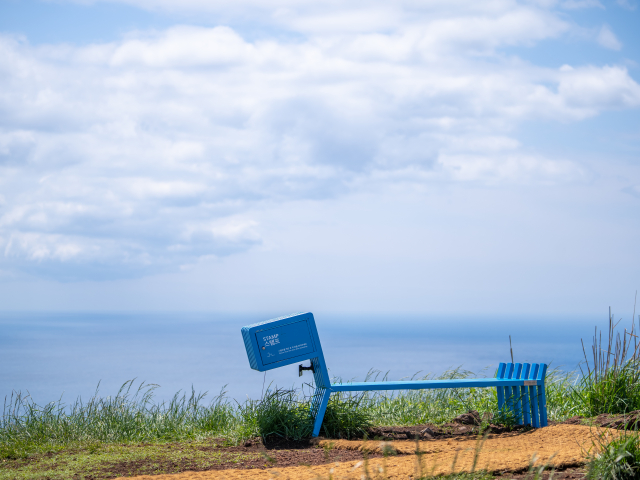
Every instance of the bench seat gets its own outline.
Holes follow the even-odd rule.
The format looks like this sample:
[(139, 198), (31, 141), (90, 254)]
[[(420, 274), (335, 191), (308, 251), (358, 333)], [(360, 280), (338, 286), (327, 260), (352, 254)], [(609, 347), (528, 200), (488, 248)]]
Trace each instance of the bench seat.
[(506, 379), (491, 378), (487, 379), (483, 379), (437, 380), (415, 381), (396, 381), (374, 382), (359, 382), (339, 384), (332, 384), (329, 388), (332, 392), (351, 391), (407, 390), (424, 389), (470, 388), (497, 387), (521, 387), (533, 385), (542, 385), (542, 381), (532, 380)]

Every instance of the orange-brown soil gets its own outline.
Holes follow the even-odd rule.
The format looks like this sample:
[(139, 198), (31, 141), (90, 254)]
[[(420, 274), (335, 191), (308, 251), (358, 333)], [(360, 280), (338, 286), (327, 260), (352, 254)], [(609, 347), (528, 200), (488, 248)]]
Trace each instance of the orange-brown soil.
[(471, 438), (461, 438), (415, 442), (406, 440), (389, 442), (371, 441), (321, 440), (319, 446), (329, 450), (365, 451), (379, 454), (385, 451), (398, 453), (384, 458), (373, 458), (368, 461), (352, 461), (310, 466), (299, 466), (265, 469), (234, 469), (149, 476), (128, 477), (137, 480), (197, 480), (230, 479), (266, 480), (275, 479), (328, 479), (330, 475), (334, 479), (361, 479), (367, 468), (373, 478), (404, 479), (417, 478), (421, 475), (434, 475), (450, 473), (453, 469), (457, 472), (471, 470), (476, 456), (476, 469), (492, 472), (521, 472), (527, 470), (533, 460), (537, 465), (546, 464), (555, 468), (565, 468), (584, 464), (587, 453), (594, 448), (594, 435), (604, 435), (610, 437), (621, 434), (616, 430), (595, 428), (579, 425), (560, 424), (545, 428), (508, 434), (490, 435), (483, 441)]

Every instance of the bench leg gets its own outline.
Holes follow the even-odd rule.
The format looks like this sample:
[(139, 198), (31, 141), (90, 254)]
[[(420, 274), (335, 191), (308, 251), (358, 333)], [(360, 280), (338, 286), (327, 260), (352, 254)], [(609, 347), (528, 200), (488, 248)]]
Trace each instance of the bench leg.
[(531, 425), (531, 410), (529, 402), (528, 387), (520, 387), (521, 393), (522, 402), (523, 422), (524, 425)]
[(540, 426), (545, 428), (548, 424), (547, 415), (545, 386), (543, 385), (538, 386), (537, 391), (538, 389), (538, 402), (540, 421)]
[[(501, 409), (503, 408), (505, 401), (505, 388), (500, 386), (496, 387), (497, 394), (498, 408)], [(496, 378), (500, 379), (505, 378), (506, 368), (506, 363), (500, 363), (496, 372)]]
[(519, 387), (497, 387), (498, 405), (499, 409), (513, 414), (516, 419), (516, 423), (520, 423), (519, 419), (520, 405), (518, 394)]
[(517, 387), (506, 387), (509, 396), (507, 402), (508, 409), (510, 414), (512, 415), (515, 421), (517, 425), (518, 422), (518, 398)]
[[(524, 386), (520, 388), (520, 396), (522, 400), (523, 424), (526, 425), (531, 425), (531, 409), (529, 401), (528, 387)], [(527, 380), (529, 379), (531, 364), (524, 364), (521, 378)]]
[[(523, 424), (522, 415), (522, 399), (520, 387), (512, 387), (512, 393), (514, 397), (514, 414), (516, 423), (520, 425)], [(516, 362), (515, 366), (513, 378), (520, 379), (522, 378), (523, 368), (523, 364), (517, 363)]]
[(505, 403), (505, 392), (504, 394), (505, 387), (501, 387), (499, 386), (497, 387), (496, 388), (497, 392), (498, 406), (499, 409), (502, 409)]
[(548, 424), (547, 415), (546, 398), (546, 394), (544, 381), (546, 377), (547, 365), (545, 364), (541, 364), (539, 369), (537, 379), (542, 380), (541, 385), (538, 386), (538, 399), (540, 422), (540, 426), (545, 428)]
[(314, 425), (312, 435), (312, 437), (316, 437), (319, 435), (322, 423), (326, 410), (331, 392), (329, 389), (318, 387), (315, 392), (312, 407), (312, 415), (314, 418)]
[[(506, 386), (508, 387), (504, 387), (505, 400), (506, 406), (505, 410), (511, 414), (515, 416), (516, 412), (516, 408), (515, 387)], [(505, 373), (504, 378), (510, 379), (512, 378), (516, 378), (517, 371), (517, 364), (510, 363), (506, 365)]]
[(532, 428), (538, 428), (541, 426), (539, 421), (538, 396), (538, 391), (537, 393), (538, 388), (535, 386), (529, 386), (529, 399), (531, 404), (532, 416)]
[(516, 423), (519, 425), (523, 425), (522, 404), (522, 397), (520, 393), (520, 387), (513, 387), (513, 394), (515, 398), (515, 409), (514, 411)]

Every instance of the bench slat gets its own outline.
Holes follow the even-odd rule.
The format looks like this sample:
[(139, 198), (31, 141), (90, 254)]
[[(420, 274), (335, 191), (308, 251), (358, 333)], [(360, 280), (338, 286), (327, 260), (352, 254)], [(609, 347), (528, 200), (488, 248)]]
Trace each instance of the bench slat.
[[(505, 389), (506, 404), (508, 410), (515, 413), (513, 389), (509, 385)], [(515, 364), (510, 362), (507, 366), (507, 373), (506, 377), (509, 379), (514, 379)]]
[[(529, 401), (527, 382), (525, 382), (525, 386), (520, 387), (523, 404), (523, 417), (524, 424), (531, 424), (531, 407)], [(528, 380), (530, 375), (531, 365), (527, 363), (524, 366), (522, 378)]]
[[(514, 401), (514, 412), (517, 424), (523, 424), (522, 415), (522, 402), (520, 392), (521, 387), (517, 386), (513, 386), (511, 389)], [(520, 362), (515, 364), (514, 374), (513, 378), (525, 380), (522, 378), (523, 366)]]
[(537, 388), (539, 400), (538, 401), (539, 406), (540, 424), (541, 427), (544, 427), (548, 425), (547, 419), (546, 396), (544, 380), (546, 378), (547, 366), (546, 364), (541, 364), (538, 373), (536, 380), (540, 381)]
[[(504, 387), (500, 386), (497, 386), (497, 390), (498, 408), (501, 409), (504, 407), (505, 397)], [(505, 378), (506, 367), (506, 363), (500, 363), (496, 372), (496, 378), (501, 379)]]
[[(532, 427), (537, 428), (541, 427), (540, 426), (538, 404), (537, 386), (529, 386), (529, 397), (531, 405), (532, 415)], [(530, 375), (529, 379), (533, 380), (537, 378), (539, 368), (539, 364), (532, 364)]]
[(333, 391), (354, 391), (377, 390), (441, 389), (450, 388), (472, 388), (495, 387), (517, 387), (524, 386), (524, 379), (506, 378), (502, 379), (496, 378), (487, 378), (483, 379), (466, 379), (444, 380), (404, 381), (364, 382), (358, 382), (342, 384), (331, 384), (330, 389)]

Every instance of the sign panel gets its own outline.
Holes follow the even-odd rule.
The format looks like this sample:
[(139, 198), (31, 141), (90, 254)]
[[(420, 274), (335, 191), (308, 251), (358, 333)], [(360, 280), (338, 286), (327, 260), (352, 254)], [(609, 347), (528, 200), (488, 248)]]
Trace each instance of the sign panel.
[(299, 362), (316, 357), (320, 351), (320, 345), (314, 319), (312, 313), (303, 313), (275, 319), (247, 326), (242, 328), (242, 333), (249, 361), (252, 369), (263, 371)]
[(313, 353), (313, 342), (310, 335), (308, 323), (305, 320), (285, 325), (256, 332), (256, 336), (257, 342), (260, 346), (260, 353), (263, 364), (269, 364), (306, 354)]

